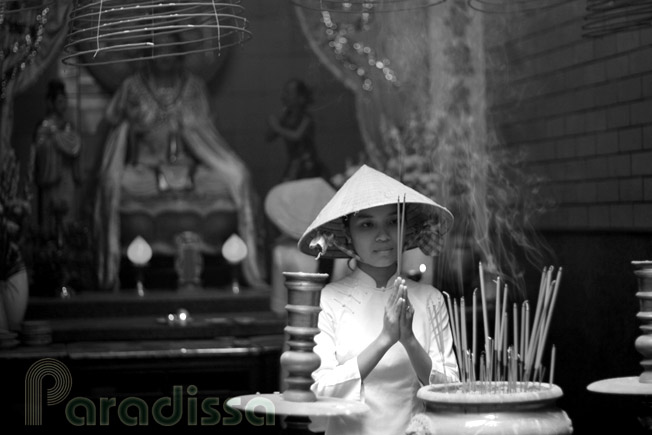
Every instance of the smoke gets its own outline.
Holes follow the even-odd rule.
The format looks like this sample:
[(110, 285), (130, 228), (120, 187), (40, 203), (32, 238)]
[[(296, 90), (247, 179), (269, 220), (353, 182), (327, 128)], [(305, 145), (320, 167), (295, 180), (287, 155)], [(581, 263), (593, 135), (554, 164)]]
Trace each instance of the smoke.
[[(543, 180), (525, 169), (526, 156), (505, 147), (487, 116), (487, 95), (501, 90), (486, 90), (485, 68), (501, 60), (491, 58), (483, 46), (484, 29), (481, 14), (470, 8), (465, 0), (451, 0), (443, 4), (429, 9), (366, 16), (364, 26), (350, 27), (339, 35), (336, 52), (324, 36), (314, 33), (310, 36), (321, 40), (322, 59), (339, 72), (356, 94), (357, 112), (366, 152), (364, 162), (398, 179), (450, 209), (455, 217), (455, 223), (447, 240), (447, 245), (435, 262), (435, 285), (454, 295), (460, 296), (478, 286), (479, 276), (478, 263), (482, 262), (485, 270), (525, 296), (524, 270), (527, 262), (540, 270), (546, 265), (547, 247), (535, 230), (534, 221), (552, 205), (541, 194), (540, 187)], [(369, 53), (392, 68), (393, 80), (388, 80), (369, 60)], [(353, 48), (361, 46), (369, 47), (369, 51), (356, 57)], [(331, 22), (353, 18), (330, 15)]]

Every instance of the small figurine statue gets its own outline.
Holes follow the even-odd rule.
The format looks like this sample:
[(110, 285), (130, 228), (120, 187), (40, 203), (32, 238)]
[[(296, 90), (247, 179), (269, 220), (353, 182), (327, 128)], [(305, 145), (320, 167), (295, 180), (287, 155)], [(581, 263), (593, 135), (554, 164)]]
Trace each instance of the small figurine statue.
[(81, 138), (68, 118), (67, 110), (68, 104), (65, 85), (60, 79), (54, 79), (49, 82), (46, 97), (46, 114), (43, 120), (39, 123), (35, 133), (35, 181), (38, 188), (38, 223), (43, 233), (60, 239), (64, 228), (67, 224), (78, 220), (79, 216), (77, 195), (81, 180), (80, 162), (81, 144)]
[(313, 99), (311, 90), (302, 80), (293, 78), (285, 83), (281, 97), (284, 108), (280, 115), (270, 115), (268, 122), (267, 140), (272, 141), (280, 137), (285, 141), (288, 161), (282, 176), (281, 182), (305, 178), (321, 177), (328, 179), (325, 166), (320, 159), (316, 150), (314, 141), (315, 135), (315, 124), (312, 116), (308, 109), (312, 103)]

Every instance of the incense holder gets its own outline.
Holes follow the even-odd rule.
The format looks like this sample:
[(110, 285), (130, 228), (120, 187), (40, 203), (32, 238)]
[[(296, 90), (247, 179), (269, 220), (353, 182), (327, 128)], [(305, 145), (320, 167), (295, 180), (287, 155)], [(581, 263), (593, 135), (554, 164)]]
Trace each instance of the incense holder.
[(312, 375), (313, 371), (320, 367), (321, 359), (313, 350), (315, 345), (314, 336), (319, 332), (318, 323), (318, 315), (321, 310), (319, 305), (322, 289), (326, 283), (329, 275), (321, 273), (283, 272), (285, 279), (285, 285), (288, 291), (288, 302), (286, 309), (288, 316), (288, 323), (284, 330), (288, 336), (287, 344), (289, 349), (281, 355), (280, 364), (287, 373), (285, 380), (287, 387), (283, 392), (283, 399), (292, 402), (315, 402), (317, 398), (310, 388), (313, 382)]
[(484, 435), (528, 434), (533, 435), (565, 435), (573, 433), (572, 423), (566, 412), (556, 406), (556, 401), (564, 395), (559, 386), (542, 383), (522, 383), (493, 382), (469, 392), (462, 383), (430, 385), (422, 387), (416, 396), (423, 401), (426, 409), (413, 417), (406, 432), (407, 435), (433, 435), (437, 434)]

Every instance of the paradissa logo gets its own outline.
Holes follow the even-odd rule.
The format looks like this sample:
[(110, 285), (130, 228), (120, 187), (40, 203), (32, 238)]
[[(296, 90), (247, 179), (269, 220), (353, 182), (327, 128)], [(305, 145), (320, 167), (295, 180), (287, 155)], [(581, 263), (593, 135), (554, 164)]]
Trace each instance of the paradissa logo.
[[(209, 397), (199, 400), (195, 396), (199, 390), (193, 385), (189, 385), (185, 391), (188, 397), (184, 399), (183, 386), (173, 386), (171, 397), (160, 397), (151, 406), (139, 397), (127, 397), (118, 402), (116, 398), (101, 397), (95, 401), (85, 397), (75, 397), (68, 400), (65, 407), (65, 415), (68, 422), (75, 426), (93, 426), (98, 424), (104, 426), (112, 424), (111, 415), (116, 415), (120, 423), (127, 426), (148, 426), (151, 420), (160, 426), (172, 426), (180, 423), (185, 415), (188, 426), (203, 425), (237, 425), (242, 423), (244, 419), (253, 426), (274, 425), (274, 405), (270, 400), (263, 397), (250, 400), (247, 404), (243, 416), (241, 411), (223, 405), (227, 415), (223, 417), (219, 410), (220, 402), (219, 398)], [(54, 378), (54, 385), (46, 390), (46, 402), (49, 407), (63, 402), (71, 391), (72, 377), (66, 365), (57, 359), (45, 358), (34, 362), (27, 371), (25, 381), (25, 426), (42, 426), (42, 400), (43, 380), (47, 377)], [(265, 417), (260, 416), (261, 410)]]

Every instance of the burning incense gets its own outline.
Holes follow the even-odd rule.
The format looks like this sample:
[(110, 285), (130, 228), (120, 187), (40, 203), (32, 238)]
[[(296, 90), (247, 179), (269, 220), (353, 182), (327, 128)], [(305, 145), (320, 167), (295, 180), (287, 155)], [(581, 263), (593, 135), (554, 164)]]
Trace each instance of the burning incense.
[(496, 345), (497, 349), (500, 349), (500, 337), (501, 303), (500, 292), (501, 286), (500, 277), (497, 277), (495, 284), (495, 303), (494, 326), (494, 332), (493, 336), (496, 341)]
[(406, 195), (404, 194), (402, 203), (399, 195), (397, 202), (397, 265), (397, 275), (401, 276), (400, 275), (402, 270), (402, 258), (404, 238), (405, 215), (406, 201)]
[[(448, 293), (443, 292), (448, 310), (455, 351), (460, 367), (461, 392), (500, 393), (508, 393), (541, 388), (541, 384), (546, 375), (547, 368), (541, 365), (541, 361), (547, 341), (549, 330), (561, 280), (561, 267), (553, 280), (553, 267), (543, 269), (534, 321), (530, 324), (530, 310), (528, 300), (523, 301), (521, 305), (513, 302), (511, 315), (508, 308), (509, 288), (505, 283), (503, 289), (498, 288), (496, 294), (496, 303), (501, 308), (496, 310), (495, 338), (485, 332), (485, 347), (477, 362), (475, 357), (477, 328), (476, 299), (477, 288), (473, 291), (472, 350), (468, 349), (466, 322), (466, 304), (463, 296), (459, 301), (452, 299)], [(550, 362), (549, 385), (553, 385), (554, 379), (556, 350), (553, 345)], [(483, 292), (482, 306), (484, 316), (487, 304)], [(438, 334), (439, 328), (436, 324), (433, 331)], [(487, 326), (486, 314), (483, 319)], [(444, 341), (438, 336), (439, 342)], [(481, 278), (481, 291), (483, 285)]]
[(472, 309), (472, 360), (473, 366), (474, 368), (476, 363), (477, 345), (477, 311), (476, 300), (477, 288), (473, 290)]
[(489, 337), (489, 331), (487, 311), (486, 297), (484, 281), (484, 275), (482, 262), (480, 262), (479, 265), (480, 282), (481, 294), (481, 298), (483, 314), (483, 321), (485, 340), (485, 348), (487, 344)]
[(443, 328), (440, 324), (436, 311), (434, 303), (432, 303), (427, 306), (430, 321), (437, 340), (438, 347), (439, 347), (443, 370), (443, 374), (445, 379), (445, 382), (448, 383), (448, 379), (446, 371), (446, 361), (444, 353), (444, 347)]
[(469, 379), (468, 378), (470, 371), (470, 360), (466, 356), (469, 352), (467, 345), (467, 340), (466, 317), (466, 310), (464, 297), (461, 297), (460, 302), (461, 328), (462, 348), (463, 352), (465, 352), (464, 367), (465, 378)]

